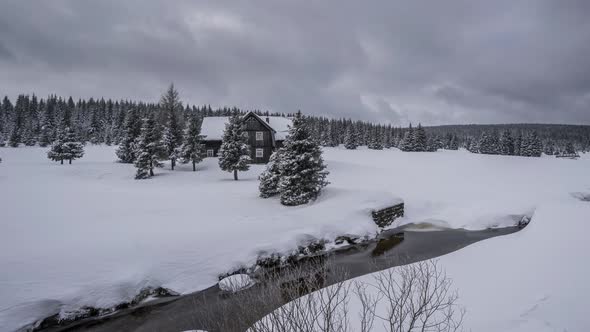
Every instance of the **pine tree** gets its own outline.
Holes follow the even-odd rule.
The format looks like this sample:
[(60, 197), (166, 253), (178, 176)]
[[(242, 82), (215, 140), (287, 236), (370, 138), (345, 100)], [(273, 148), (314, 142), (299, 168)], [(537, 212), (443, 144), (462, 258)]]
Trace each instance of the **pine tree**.
[(404, 134), (402, 142), (400, 142), (400, 149), (403, 151), (415, 151), (415, 137), (414, 130), (411, 123), (410, 124), (408, 130)]
[(247, 143), (247, 138), (243, 131), (241, 117), (237, 114), (230, 117), (230, 122), (226, 126), (222, 139), (222, 144), (219, 153), (219, 165), (222, 170), (229, 172), (233, 172), (234, 176), (234, 180), (238, 180), (238, 171), (247, 171), (249, 168), (249, 163), (251, 162), (250, 153), (250, 149)]
[(482, 133), (479, 143), (479, 152), (483, 154), (499, 154), (501, 150), (498, 136), (497, 132), (493, 131), (491, 133), (487, 132)]
[(103, 132), (104, 128), (103, 123), (100, 118), (99, 111), (99, 110), (95, 108), (92, 112), (92, 114), (90, 126), (88, 134), (89, 134), (90, 142), (93, 144), (99, 144), (103, 143)]
[(48, 101), (47, 105), (45, 107), (45, 113), (43, 117), (42, 117), (40, 134), (39, 141), (39, 146), (44, 147), (49, 146), (53, 142), (55, 134), (55, 120), (54, 107), (53, 103)]
[(201, 126), (202, 122), (198, 115), (193, 114), (189, 116), (187, 129), (185, 131), (183, 144), (180, 149), (180, 153), (181, 161), (184, 163), (192, 162), (193, 171), (196, 171), (196, 164), (203, 160), (203, 152), (205, 147), (202, 141), (205, 137), (201, 135)]
[(512, 137), (511, 133), (509, 130), (504, 130), (500, 139), (500, 153), (503, 155), (514, 155), (515, 151), (514, 145), (514, 141)]
[(528, 147), (529, 152), (529, 156), (534, 157), (541, 157), (543, 149), (543, 147), (539, 137), (536, 131), (534, 131), (530, 134), (529, 141), (529, 149)]
[(452, 134), (451, 137), (448, 148), (450, 150), (458, 150), (459, 148), (459, 144), (457, 136), (454, 134)]
[[(0, 137), (4, 137), (1, 135), (3, 135), (6, 129), (7, 125), (7, 120), (8, 114), (6, 114), (6, 110), (2, 106), (2, 104), (0, 104)], [(6, 95), (5, 98), (7, 99)]]
[(572, 142), (567, 142), (564, 150), (566, 154), (575, 154), (576, 152), (575, 148)]
[(278, 195), (279, 191), (278, 187), (281, 176), (281, 160), (283, 152), (283, 149), (279, 149), (270, 156), (269, 162), (267, 165), (265, 171), (263, 171), (259, 177), (260, 182), (259, 187), (260, 197), (267, 198)]
[(140, 117), (139, 112), (135, 107), (129, 111), (123, 130), (123, 137), (116, 152), (116, 154), (120, 161), (124, 163), (132, 163), (136, 160), (135, 149), (136, 142), (141, 133), (142, 123)]
[(349, 124), (351, 125), (347, 126), (346, 131), (344, 138), (344, 145), (346, 149), (350, 149), (353, 150), (357, 148), (358, 147), (357, 134), (353, 124)]
[(320, 137), (320, 144), (325, 147), (327, 147), (334, 146), (334, 144), (332, 142), (332, 135), (331, 126), (328, 124), (326, 129), (321, 132)]
[(517, 156), (522, 156), (522, 149), (523, 137), (522, 132), (519, 131), (514, 141), (514, 155)]
[(415, 131), (414, 132), (413, 144), (414, 148), (410, 151), (415, 151), (422, 152), (427, 151), (427, 147), (428, 147), (427, 143), (428, 139), (425, 130), (421, 125), (419, 122), (419, 124)]
[(160, 160), (166, 157), (166, 147), (163, 143), (159, 126), (156, 121), (153, 113), (150, 114), (143, 122), (141, 130), (141, 134), (137, 142), (136, 149), (134, 153), (136, 157), (134, 164), (137, 169), (135, 179), (145, 179), (154, 176), (153, 168), (162, 166)]
[(317, 198), (324, 187), (329, 184), (326, 179), (327, 175), (329, 174), (323, 161), (321, 147), (310, 138), (310, 134), (305, 124), (305, 119), (299, 111), (294, 118), (287, 138), (284, 143), (283, 151), (280, 156), (280, 179), (278, 185), (281, 203), (290, 206), (305, 204)]
[(84, 153), (83, 144), (78, 140), (74, 130), (69, 127), (64, 128), (66, 129), (58, 131), (58, 136), (52, 145), (50, 150), (48, 153), (48, 158), (54, 161), (59, 161), (62, 165), (64, 160), (68, 160), (70, 165), (72, 162), (72, 160), (78, 159), (83, 157)]
[(22, 143), (22, 139), (25, 122), (25, 112), (27, 111), (28, 103), (27, 98), (23, 95), (19, 95), (16, 104), (14, 108), (14, 119), (11, 134), (10, 132), (9, 142), (8, 144), (12, 147), (18, 147), (19, 144)]
[(378, 130), (373, 129), (371, 133), (369, 142), (368, 147), (369, 149), (378, 150), (383, 150), (383, 146), (381, 138), (381, 135), (376, 131)]
[(182, 143), (183, 138), (181, 125), (178, 119), (179, 115), (183, 110), (183, 106), (179, 99), (178, 91), (175, 89), (173, 84), (171, 84), (166, 93), (161, 97), (160, 106), (161, 110), (165, 112), (166, 116), (166, 126), (164, 136), (164, 140), (168, 156), (171, 162), (171, 168), (173, 171), (180, 152), (178, 148)]

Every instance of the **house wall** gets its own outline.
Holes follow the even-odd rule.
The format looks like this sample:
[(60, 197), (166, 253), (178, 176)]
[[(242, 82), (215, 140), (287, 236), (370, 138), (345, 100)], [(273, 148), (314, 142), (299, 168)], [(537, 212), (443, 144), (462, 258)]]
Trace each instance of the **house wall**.
[(217, 157), (218, 155), (219, 150), (221, 146), (222, 141), (220, 140), (216, 140), (214, 141), (204, 141), (205, 147), (205, 153), (207, 153), (207, 150), (213, 150), (214, 152), (214, 157)]
[[(248, 143), (251, 148), (250, 155), (253, 163), (267, 163), (274, 149), (273, 144), (273, 133), (259, 121), (256, 117), (251, 116), (245, 120), (245, 126), (244, 130), (248, 136)], [(263, 158), (257, 158), (256, 156), (256, 149), (263, 149)], [(256, 132), (261, 132), (263, 140), (256, 140)]]
[[(273, 132), (261, 123), (259, 119), (253, 116), (251, 116), (245, 119), (244, 127), (244, 131), (248, 137), (247, 141), (250, 148), (250, 156), (252, 160), (252, 163), (259, 164), (263, 164), (268, 162), (272, 153), (273, 153), (275, 146), (273, 143)], [(221, 148), (221, 140), (212, 140), (208, 141), (204, 141), (205, 146), (205, 150), (214, 150), (214, 157), (218, 157), (220, 146)], [(263, 157), (256, 157), (256, 149), (263, 149)], [(262, 132), (262, 140), (256, 140), (256, 132)]]

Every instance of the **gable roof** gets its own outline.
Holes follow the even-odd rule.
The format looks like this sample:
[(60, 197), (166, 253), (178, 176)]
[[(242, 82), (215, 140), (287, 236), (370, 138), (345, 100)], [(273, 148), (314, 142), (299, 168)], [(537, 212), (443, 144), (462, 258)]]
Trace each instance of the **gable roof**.
[[(256, 116), (266, 127), (275, 132), (275, 140), (284, 140), (288, 134), (288, 129), (292, 122), (291, 118), (275, 116), (259, 116), (254, 113), (250, 112), (243, 116), (246, 117), (252, 115)], [(229, 122), (229, 117), (204, 117), (202, 124), (201, 135), (207, 136), (203, 139), (207, 141), (216, 140), (222, 140), (223, 133), (225, 129), (225, 125)], [(268, 123), (266, 120), (268, 117)]]

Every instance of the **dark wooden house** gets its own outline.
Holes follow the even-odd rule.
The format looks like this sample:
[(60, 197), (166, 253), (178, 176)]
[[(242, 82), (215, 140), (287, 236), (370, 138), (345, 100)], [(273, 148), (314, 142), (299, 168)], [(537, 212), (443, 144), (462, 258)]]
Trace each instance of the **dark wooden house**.
[[(244, 131), (248, 137), (248, 142), (253, 163), (267, 163), (273, 151), (281, 146), (288, 133), (288, 126), (292, 123), (290, 118), (270, 116), (259, 116), (253, 112), (249, 112), (243, 116)], [(223, 133), (225, 126), (229, 121), (229, 117), (204, 117), (202, 125), (202, 135), (205, 136), (204, 141), (206, 149), (207, 157), (217, 157), (221, 146)]]

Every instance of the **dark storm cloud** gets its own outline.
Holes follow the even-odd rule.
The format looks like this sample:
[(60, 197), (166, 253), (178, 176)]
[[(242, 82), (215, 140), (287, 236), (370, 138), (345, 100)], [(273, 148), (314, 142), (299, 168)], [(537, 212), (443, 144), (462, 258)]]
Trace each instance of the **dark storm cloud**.
[(55, 93), (83, 97), (98, 96), (155, 100), (170, 81), (175, 81), (187, 103), (229, 105), (289, 112), (299, 109), (320, 115), (356, 118), (405, 124), (410, 121), (430, 124), (486, 122), (547, 122), (590, 123), (590, 6), (588, 1), (370, 1), (290, 1), (260, 0), (255, 2), (235, 1), (76, 1), (27, 1), (7, 0), (0, 9), (0, 92), (14, 95), (21, 92), (42, 94)]

